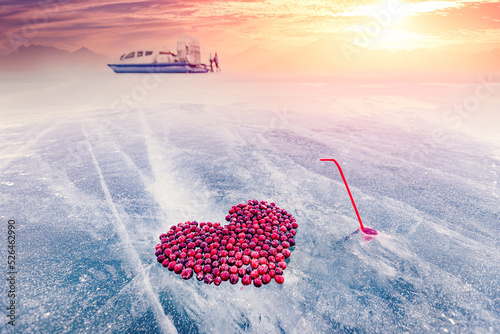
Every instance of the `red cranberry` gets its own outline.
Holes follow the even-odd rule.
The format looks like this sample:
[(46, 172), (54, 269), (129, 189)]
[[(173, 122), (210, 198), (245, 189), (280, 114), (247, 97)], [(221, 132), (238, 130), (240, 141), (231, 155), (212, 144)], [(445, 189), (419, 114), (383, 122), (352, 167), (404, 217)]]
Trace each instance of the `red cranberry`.
[(283, 284), (284, 281), (284, 277), (280, 275), (275, 275), (274, 280), (275, 278), (276, 283), (281, 284)]
[(212, 274), (208, 273), (204, 276), (204, 282), (207, 284), (211, 284), (213, 282), (214, 278)]
[(176, 264), (174, 267), (174, 271), (176, 274), (180, 274), (184, 268), (185, 267), (181, 264)]
[(252, 281), (252, 277), (251, 277), (247, 275), (245, 275), (244, 277), (243, 275), (242, 281), (243, 285), (250, 285)]
[(265, 272), (266, 274), (268, 270), (268, 266), (266, 265), (262, 265), (258, 267), (258, 273), (261, 275), (265, 274)]
[(227, 271), (221, 271), (220, 276), (223, 281), (227, 281), (229, 279), (230, 275), (231, 274)]
[(235, 284), (239, 281), (239, 277), (237, 275), (233, 274), (234, 275), (230, 275), (230, 279), (229, 277), (230, 283), (234, 285)]
[(176, 264), (176, 263), (177, 262), (173, 261), (169, 263), (167, 268), (169, 271), (173, 271)]
[(193, 270), (189, 268), (185, 269), (181, 272), (181, 278), (185, 280), (186, 280), (190, 279), (193, 275)]
[(250, 274), (251, 278), (255, 278), (254, 279), (260, 276), (259, 275), (259, 274), (257, 270), (252, 270)]
[(275, 257), (277, 262), (281, 262), (284, 261), (285, 257), (282, 253), (278, 253)]

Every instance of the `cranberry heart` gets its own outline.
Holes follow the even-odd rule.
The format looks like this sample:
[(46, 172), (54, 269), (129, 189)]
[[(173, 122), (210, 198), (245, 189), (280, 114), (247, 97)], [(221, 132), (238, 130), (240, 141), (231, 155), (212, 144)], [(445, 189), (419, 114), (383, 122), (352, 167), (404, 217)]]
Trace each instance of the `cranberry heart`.
[(218, 286), (224, 281), (228, 281), (232, 284), (237, 284), (240, 278), (244, 286), (253, 283), (257, 287), (270, 283), (273, 278), (279, 285), (284, 282), (283, 274), (295, 243), (294, 239), (298, 225), (294, 217), (285, 210), (281, 209), (274, 204), (263, 201), (249, 200), (246, 204), (241, 203), (231, 208), (226, 218), (230, 224), (223, 226), (219, 223), (187, 221), (171, 227), (167, 233), (160, 235), (161, 243), (156, 245), (156, 254), (158, 262), (169, 270), (181, 275), (183, 279), (190, 279), (195, 273), (197, 280), (202, 280), (207, 284), (213, 283)]

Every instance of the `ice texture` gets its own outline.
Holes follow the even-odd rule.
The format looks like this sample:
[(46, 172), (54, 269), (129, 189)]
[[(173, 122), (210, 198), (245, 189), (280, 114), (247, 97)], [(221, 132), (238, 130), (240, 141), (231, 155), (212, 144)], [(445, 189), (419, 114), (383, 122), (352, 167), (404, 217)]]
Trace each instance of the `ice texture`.
[[(295, 77), (275, 78), (241, 77), (224, 73), (200, 75), (119, 75), (110, 73), (16, 75), (2, 76), (0, 99), (0, 213), (3, 222), (17, 220), (18, 304), (16, 331), (27, 333), (398, 333), (500, 333), (500, 191), (498, 186), (500, 170), (500, 85), (480, 86), (492, 78), (464, 80), (374, 80), (327, 77)], [(155, 250), (159, 235), (175, 224), (189, 220), (222, 222), (230, 206), (255, 198), (272, 202), (293, 214), (300, 226), (282, 287), (274, 283), (259, 288), (223, 283), (218, 287), (192, 279), (185, 281), (156, 263)], [(341, 164), (365, 225), (377, 229), (382, 235), (366, 243), (356, 231), (359, 225), (336, 166), (319, 158), (334, 158)], [(479, 104), (457, 113), (453, 105), (475, 102)], [(2, 307), (2, 332), (11, 331)], [(3, 283), (0, 292), (5, 299), (7, 286)]]

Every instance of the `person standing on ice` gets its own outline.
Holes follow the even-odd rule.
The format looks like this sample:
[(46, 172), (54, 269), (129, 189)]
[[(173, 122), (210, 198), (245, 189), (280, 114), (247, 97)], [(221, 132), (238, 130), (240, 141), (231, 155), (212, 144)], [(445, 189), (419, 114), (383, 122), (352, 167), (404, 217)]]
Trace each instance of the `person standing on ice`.
[(219, 72), (220, 70), (219, 64), (218, 57), (217, 53), (215, 53), (214, 60), (216, 67), (216, 71)]
[(210, 54), (209, 60), (210, 64), (210, 71), (213, 72), (213, 62), (214, 60), (211, 53)]

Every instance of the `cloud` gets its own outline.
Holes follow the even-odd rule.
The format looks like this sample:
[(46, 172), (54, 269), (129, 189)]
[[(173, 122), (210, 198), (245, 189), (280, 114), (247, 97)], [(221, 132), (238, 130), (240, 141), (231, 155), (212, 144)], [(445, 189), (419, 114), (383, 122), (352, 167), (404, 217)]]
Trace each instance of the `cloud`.
[(419, 32), (432, 33), (455, 30), (465, 30), (490, 29), (500, 29), (500, 3), (472, 2), (470, 3), (464, 3), (460, 7), (450, 8), (435, 12), (420, 13), (410, 16), (405, 19), (405, 26), (415, 31)]
[[(1, 53), (12, 52), (13, 45), (9, 39), (12, 34), (26, 37), (22, 29), (31, 28), (31, 37), (23, 39), (33, 43), (68, 48), (85, 45), (108, 55), (116, 53), (116, 47), (131, 47), (136, 43), (154, 43), (158, 41), (175, 40), (179, 33), (191, 33), (196, 35), (208, 45), (234, 48), (234, 52), (253, 46), (260, 45), (275, 47), (303, 45), (322, 37), (336, 34), (339, 38), (352, 33), (373, 19), (367, 14), (374, 1), (362, 0), (349, 1), (277, 0), (243, 0), (237, 1), (203, 0), (139, 0), (135, 1), (105, 0), (101, 1), (65, 0), (20, 1), (6, 0), (0, 8)], [(413, 1), (406, 4), (419, 4), (419, 10), (406, 16), (396, 28), (406, 32), (408, 36), (419, 36), (424, 42), (418, 45), (436, 44), (452, 35), (470, 43), (478, 31), (488, 31), (500, 29), (499, 4), (490, 2)], [(46, 20), (42, 19), (45, 12)]]

